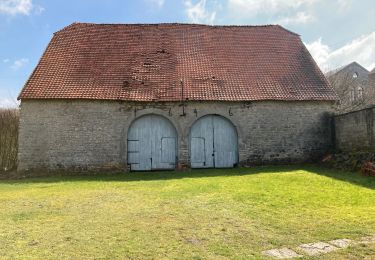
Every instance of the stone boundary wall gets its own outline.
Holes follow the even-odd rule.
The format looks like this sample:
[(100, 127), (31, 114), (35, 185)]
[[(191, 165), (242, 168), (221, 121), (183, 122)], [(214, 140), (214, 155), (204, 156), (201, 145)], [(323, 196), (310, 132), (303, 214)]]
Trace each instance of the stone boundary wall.
[(337, 115), (333, 118), (335, 130), (335, 146), (336, 150), (341, 151), (347, 152), (365, 150), (371, 150), (375, 149), (375, 133), (374, 129), (375, 121), (375, 106), (373, 107), (340, 115)]

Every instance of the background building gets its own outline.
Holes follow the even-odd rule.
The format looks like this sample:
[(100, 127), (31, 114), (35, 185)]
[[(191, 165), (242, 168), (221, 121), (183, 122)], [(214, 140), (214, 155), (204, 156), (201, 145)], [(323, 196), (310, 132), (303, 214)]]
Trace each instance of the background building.
[[(342, 113), (360, 109), (370, 106), (375, 104), (375, 94), (374, 79), (370, 80), (370, 78), (374, 78), (374, 69), (371, 73), (366, 69), (362, 66), (356, 62), (352, 62), (352, 63), (329, 72), (326, 75), (328, 80), (335, 90), (338, 95), (340, 99), (336, 104), (336, 108), (337, 112)], [(372, 76), (369, 75), (372, 73)]]

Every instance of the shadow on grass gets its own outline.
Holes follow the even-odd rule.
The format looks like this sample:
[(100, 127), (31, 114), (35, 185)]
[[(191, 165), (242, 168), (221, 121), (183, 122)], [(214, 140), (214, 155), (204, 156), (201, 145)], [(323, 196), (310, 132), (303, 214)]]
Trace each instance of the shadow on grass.
[(71, 181), (144, 181), (167, 180), (175, 179), (194, 178), (219, 177), (222, 176), (238, 176), (256, 174), (277, 173), (281, 173), (296, 170), (303, 170), (304, 166), (302, 165), (283, 165), (281, 166), (259, 166), (248, 168), (217, 169), (196, 169), (181, 171), (160, 171), (138, 172), (117, 172), (109, 173), (81, 172), (83, 173), (75, 172), (52, 172), (50, 177), (47, 172), (39, 177), (30, 177), (18, 179), (0, 179), (0, 183), (47, 183)]
[(342, 181), (350, 183), (354, 185), (360, 186), (371, 189), (375, 190), (375, 179), (374, 177), (364, 176), (362, 175), (358, 172), (353, 172), (342, 170), (338, 170), (325, 167), (321, 166), (310, 165), (310, 166), (305, 167), (305, 170), (308, 170), (313, 173)]
[(11, 184), (42, 183), (75, 182), (84, 181), (82, 182), (93, 181), (122, 181), (126, 182), (137, 181), (147, 181), (168, 180), (190, 178), (201, 178), (227, 176), (238, 176), (258, 174), (287, 173), (291, 171), (301, 170), (335, 179), (371, 189), (375, 189), (375, 178), (362, 176), (358, 173), (349, 172), (331, 169), (316, 165), (308, 164), (302, 164), (298, 165), (259, 166), (248, 168), (218, 169), (200, 169), (181, 171), (165, 171), (143, 172), (122, 172), (107, 174), (101, 174), (89, 175), (91, 173), (74, 175), (74, 172), (69, 175), (65, 172), (57, 173), (53, 173), (57, 176), (45, 177), (36, 177), (11, 180), (0, 180), (0, 184)]

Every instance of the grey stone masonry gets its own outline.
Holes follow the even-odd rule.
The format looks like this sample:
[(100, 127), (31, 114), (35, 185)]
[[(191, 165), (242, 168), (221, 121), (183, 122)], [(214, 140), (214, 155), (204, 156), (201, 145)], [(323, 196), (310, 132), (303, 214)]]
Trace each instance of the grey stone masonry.
[(375, 133), (374, 129), (375, 117), (375, 107), (365, 109), (340, 115), (334, 117), (336, 144), (336, 149), (343, 151), (363, 150), (375, 148)]
[(227, 118), (234, 124), (238, 135), (239, 161), (241, 165), (271, 163), (302, 162), (316, 159), (323, 155), (331, 145), (331, 137), (329, 120), (332, 103), (325, 101), (270, 101), (248, 102), (155, 102), (151, 103), (83, 100), (22, 100), (19, 139), (19, 170), (38, 169), (67, 169), (71, 168), (86, 169), (103, 169), (110, 168), (127, 169), (127, 131), (132, 122), (140, 116), (148, 114), (157, 114), (169, 119), (176, 129), (178, 134), (178, 164), (189, 167), (189, 130), (193, 123), (202, 116), (212, 114), (220, 115)]

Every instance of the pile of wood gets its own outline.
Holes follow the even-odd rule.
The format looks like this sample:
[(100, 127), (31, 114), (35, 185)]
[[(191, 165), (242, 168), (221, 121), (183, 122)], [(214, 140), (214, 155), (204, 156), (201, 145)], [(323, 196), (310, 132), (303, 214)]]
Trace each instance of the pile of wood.
[(367, 176), (371, 176), (375, 177), (375, 163), (373, 162), (367, 162), (365, 163), (364, 163), (361, 170), (362, 174)]

